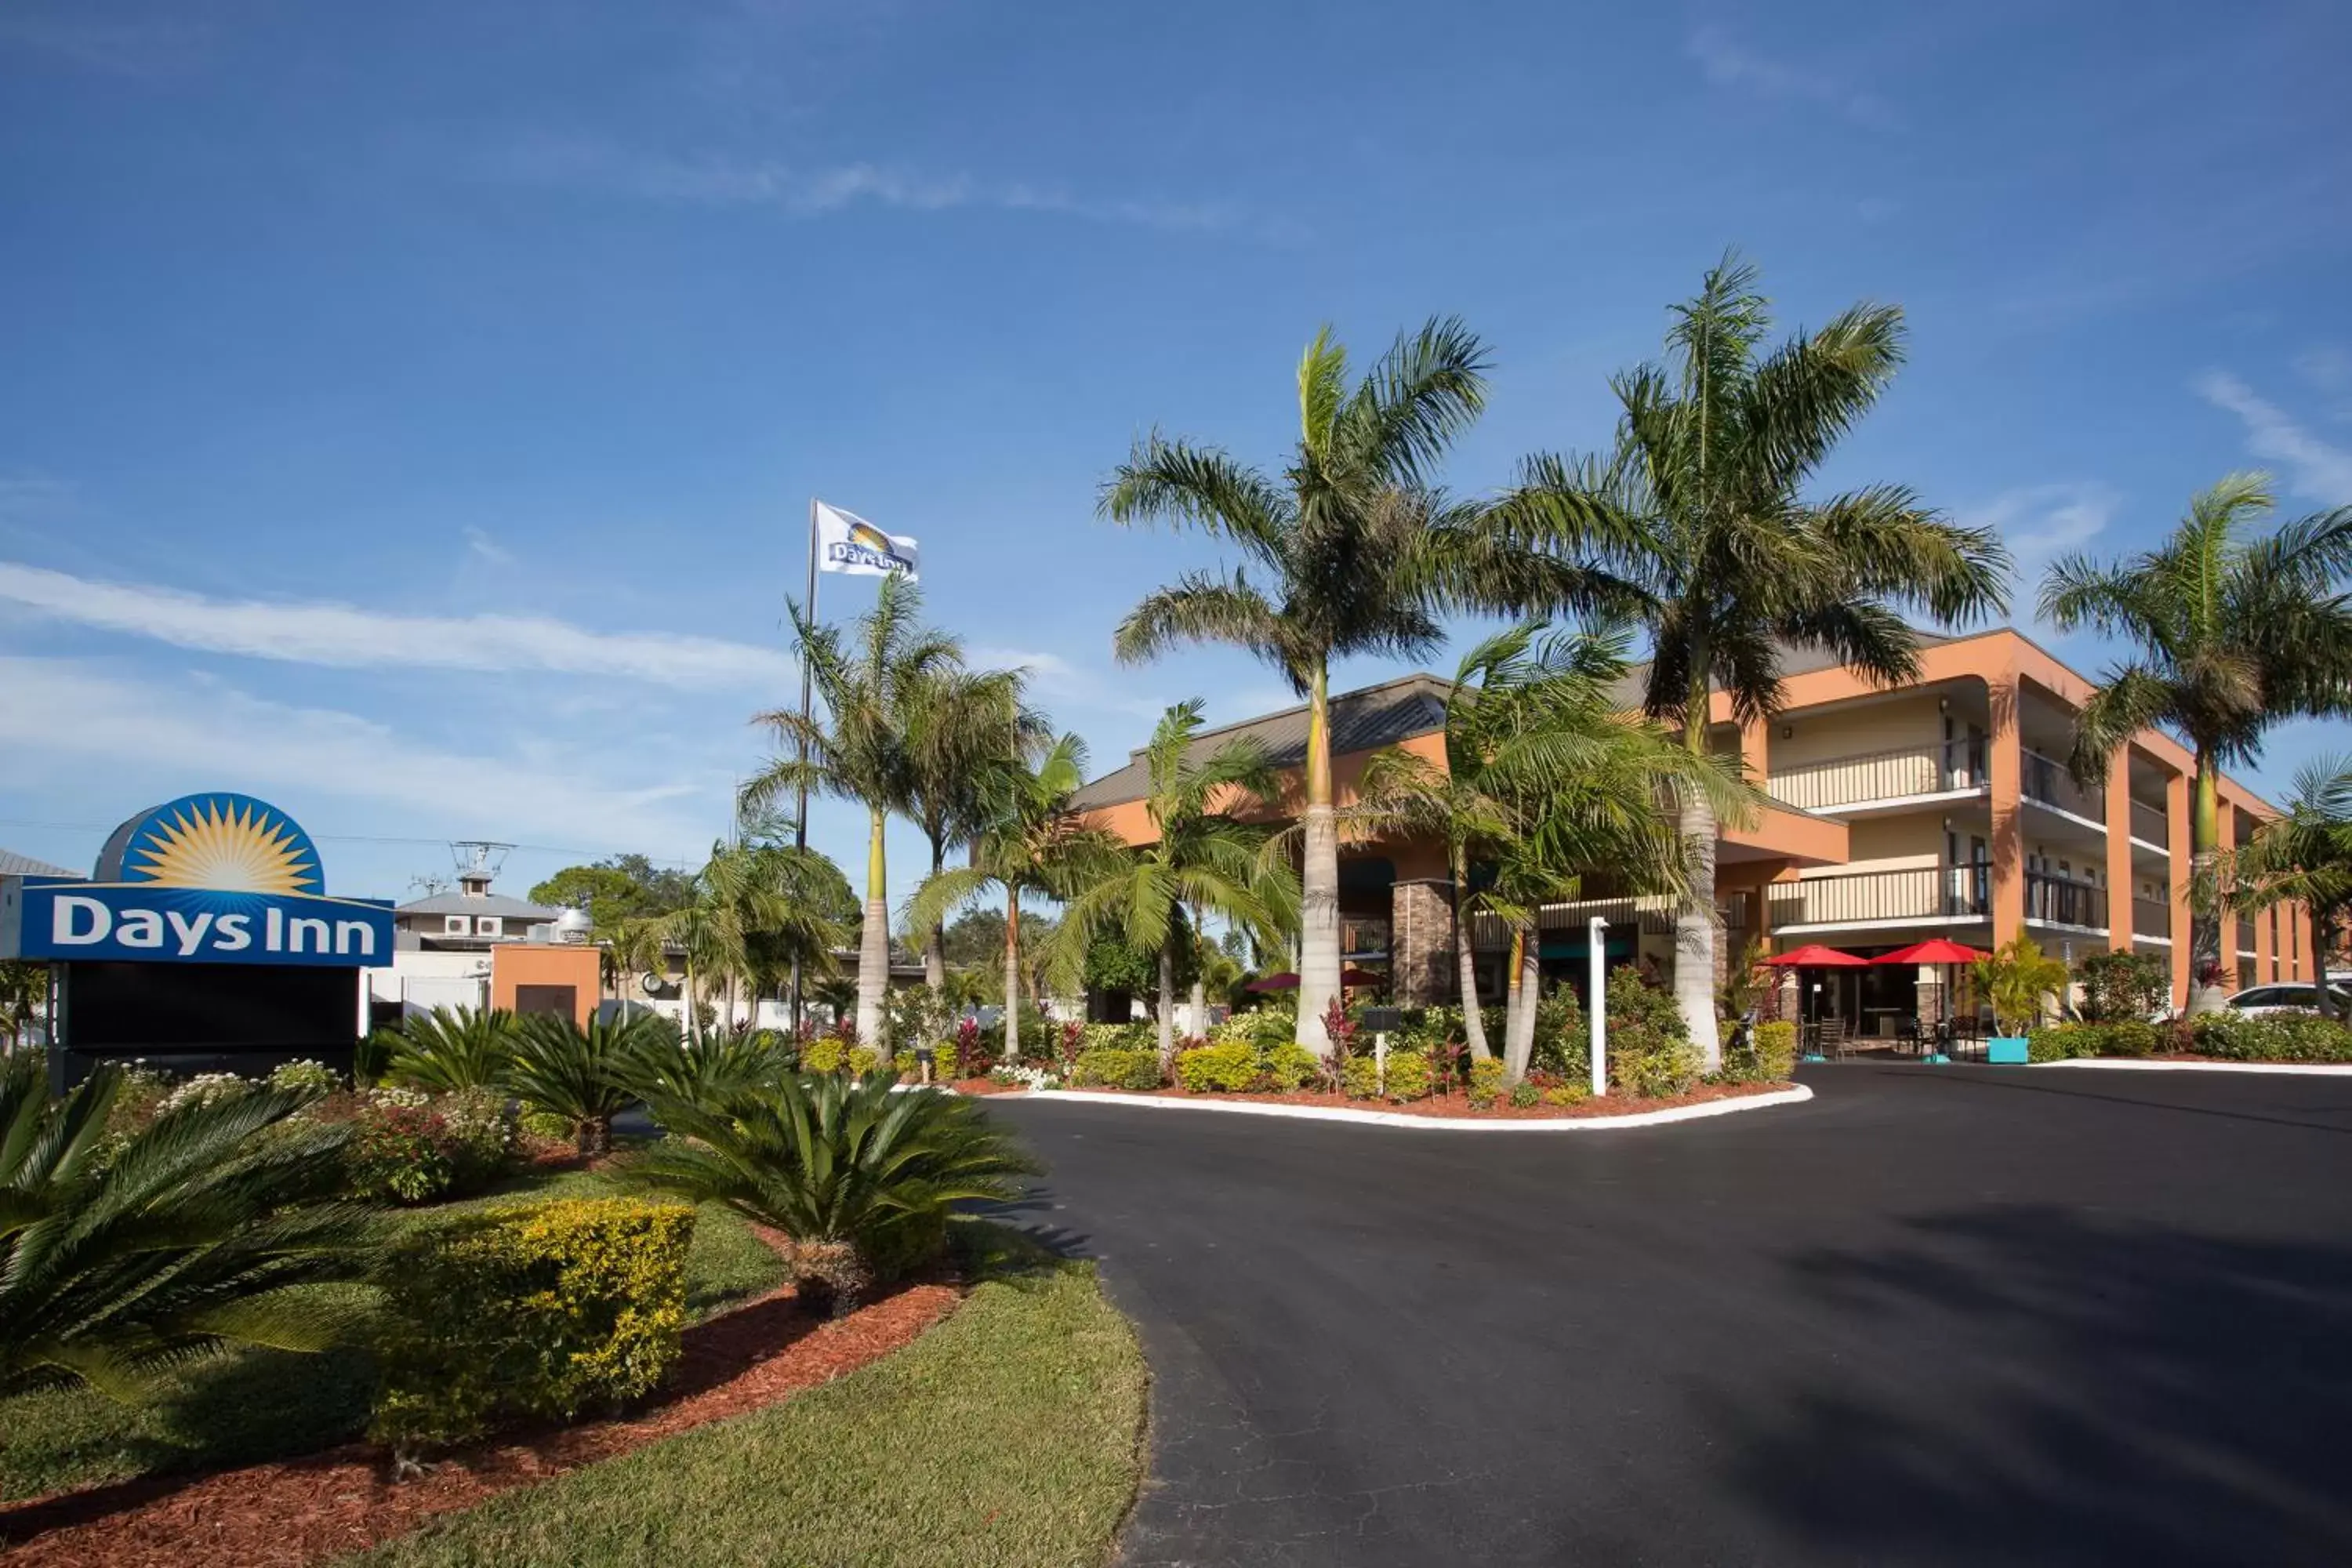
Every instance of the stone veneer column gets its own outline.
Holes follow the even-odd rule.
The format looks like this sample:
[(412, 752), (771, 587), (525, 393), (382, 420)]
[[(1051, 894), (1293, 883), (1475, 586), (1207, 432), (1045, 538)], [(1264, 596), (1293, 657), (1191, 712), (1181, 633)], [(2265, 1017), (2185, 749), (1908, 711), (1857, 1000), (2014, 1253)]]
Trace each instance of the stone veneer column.
[(1451, 905), (1451, 882), (1435, 879), (1398, 879), (1392, 886), (1390, 928), (1390, 958), (1394, 1004), (1401, 1006), (1424, 1006), (1449, 1001), (1455, 988), (1454, 925)]

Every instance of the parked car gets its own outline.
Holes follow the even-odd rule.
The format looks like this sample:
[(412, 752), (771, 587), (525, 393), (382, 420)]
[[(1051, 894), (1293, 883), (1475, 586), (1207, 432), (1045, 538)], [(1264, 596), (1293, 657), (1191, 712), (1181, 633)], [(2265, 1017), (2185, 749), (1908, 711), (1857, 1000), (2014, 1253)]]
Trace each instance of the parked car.
[[(2225, 1000), (2224, 1005), (2235, 1011), (2254, 1016), (2288, 1011), (2314, 1011), (2319, 1005), (2316, 987), (2311, 983), (2259, 984), (2235, 993)], [(2341, 1017), (2352, 1009), (2352, 993), (2341, 984), (2330, 984), (2329, 994), (2335, 1011)]]

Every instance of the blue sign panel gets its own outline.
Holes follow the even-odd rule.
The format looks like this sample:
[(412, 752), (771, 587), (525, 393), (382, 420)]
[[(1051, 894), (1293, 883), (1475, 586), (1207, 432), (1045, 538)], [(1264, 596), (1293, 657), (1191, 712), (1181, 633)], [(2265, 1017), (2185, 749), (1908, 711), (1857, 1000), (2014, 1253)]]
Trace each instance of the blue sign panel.
[(389, 902), (327, 898), (317, 850), (299, 825), (269, 804), (238, 794), (215, 793), (184, 796), (126, 821), (106, 842), (91, 883), (26, 877), (9, 900), (16, 956), (54, 961), (110, 960), (153, 963), (280, 964), (360, 967), (391, 963), (394, 919)]
[(389, 903), (146, 884), (28, 883), (22, 889), (19, 917), (19, 956), (55, 961), (103, 960), (205, 963), (305, 964), (354, 967), (390, 963), (394, 920)]

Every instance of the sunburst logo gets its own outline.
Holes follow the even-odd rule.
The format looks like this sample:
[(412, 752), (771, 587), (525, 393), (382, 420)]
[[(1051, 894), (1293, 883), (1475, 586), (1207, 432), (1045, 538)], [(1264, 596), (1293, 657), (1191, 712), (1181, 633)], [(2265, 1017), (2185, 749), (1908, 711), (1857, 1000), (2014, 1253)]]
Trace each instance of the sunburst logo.
[(100, 879), (263, 894), (319, 895), (323, 889), (319, 858), (309, 837), (292, 819), (265, 802), (237, 794), (191, 795), (161, 806), (125, 825), (110, 842), (100, 866)]

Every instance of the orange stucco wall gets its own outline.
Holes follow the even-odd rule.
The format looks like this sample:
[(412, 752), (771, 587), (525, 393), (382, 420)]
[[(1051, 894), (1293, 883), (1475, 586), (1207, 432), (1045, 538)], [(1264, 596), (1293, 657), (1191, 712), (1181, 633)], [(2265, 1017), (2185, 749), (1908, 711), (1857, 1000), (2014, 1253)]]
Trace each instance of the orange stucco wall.
[(510, 1011), (515, 1010), (518, 987), (527, 985), (571, 985), (575, 991), (574, 1020), (585, 1028), (598, 1005), (601, 988), (601, 955), (597, 947), (583, 945), (505, 943), (491, 948), (491, 1005)]

